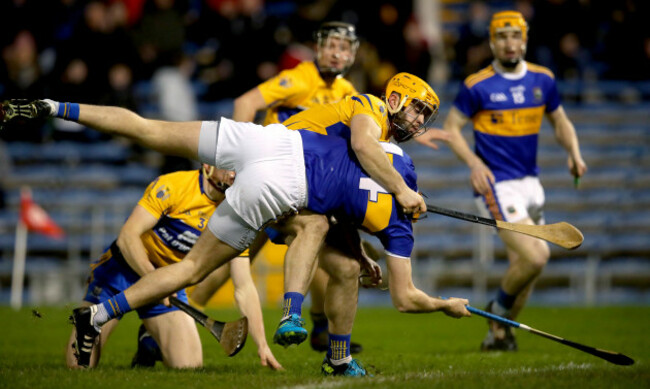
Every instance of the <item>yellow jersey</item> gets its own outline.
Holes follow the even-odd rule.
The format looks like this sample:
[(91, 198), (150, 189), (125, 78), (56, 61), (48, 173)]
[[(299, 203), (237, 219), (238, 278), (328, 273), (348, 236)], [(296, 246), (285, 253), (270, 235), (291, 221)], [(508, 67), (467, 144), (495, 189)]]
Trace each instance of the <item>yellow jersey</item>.
[[(160, 176), (148, 186), (138, 204), (159, 220), (153, 228), (144, 233), (141, 238), (150, 260), (157, 268), (182, 260), (192, 247), (207, 225), (208, 220), (218, 205), (207, 196), (203, 187), (203, 173), (198, 170), (176, 172)], [(248, 256), (248, 250), (241, 255)]]
[(367, 115), (381, 128), (381, 135), (378, 141), (388, 141), (389, 137), (389, 126), (387, 114), (387, 109), (384, 102), (380, 99), (372, 95), (366, 94), (346, 97), (338, 102), (330, 104), (315, 106), (291, 117), (282, 123), (286, 127), (293, 130), (307, 130), (319, 133), (325, 135), (335, 135), (350, 140), (350, 124), (353, 117), (362, 114)]
[(329, 87), (321, 77), (316, 64), (312, 61), (304, 61), (292, 69), (284, 70), (277, 75), (259, 85), (258, 89), (261, 93), (267, 106), (266, 116), (263, 125), (281, 123), (291, 116), (314, 106), (336, 102), (346, 97), (357, 93), (353, 85), (343, 77), (338, 76)]

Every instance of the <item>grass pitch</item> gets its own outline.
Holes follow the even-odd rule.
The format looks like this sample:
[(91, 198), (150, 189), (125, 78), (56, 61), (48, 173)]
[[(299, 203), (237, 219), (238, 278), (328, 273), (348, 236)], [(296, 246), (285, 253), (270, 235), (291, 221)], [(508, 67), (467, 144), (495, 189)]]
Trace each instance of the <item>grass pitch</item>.
[[(249, 338), (246, 347), (236, 356), (230, 359), (204, 328), (198, 328), (202, 337), (205, 368), (195, 371), (171, 371), (158, 364), (154, 369), (130, 369), (130, 361), (135, 351), (138, 321), (135, 312), (126, 316), (111, 337), (103, 354), (100, 366), (93, 371), (70, 371), (64, 365), (64, 347), (72, 328), (66, 321), (71, 308), (37, 308), (38, 316), (29, 307), (16, 312), (6, 307), (0, 307), (0, 388), (157, 388), (364, 388), (372, 386), (383, 388), (616, 388), (650, 388), (650, 307), (570, 308), (527, 308), (518, 320), (533, 327), (580, 343), (623, 353), (636, 360), (633, 366), (617, 366), (582, 352), (522, 331), (517, 332), (520, 351), (515, 353), (482, 353), (477, 350), (486, 330), (485, 320), (478, 317), (455, 320), (440, 314), (407, 315), (390, 308), (361, 308), (358, 314), (352, 339), (363, 344), (365, 350), (357, 357), (375, 377), (358, 379), (320, 377), (320, 363), (323, 356), (311, 350), (307, 343), (286, 349), (275, 345), (270, 346), (276, 357), (285, 367), (286, 371), (274, 372), (260, 367), (254, 342)], [(271, 338), (280, 315), (280, 310), (265, 310), (267, 338)], [(210, 316), (220, 320), (233, 320), (238, 316), (235, 310), (208, 310)]]

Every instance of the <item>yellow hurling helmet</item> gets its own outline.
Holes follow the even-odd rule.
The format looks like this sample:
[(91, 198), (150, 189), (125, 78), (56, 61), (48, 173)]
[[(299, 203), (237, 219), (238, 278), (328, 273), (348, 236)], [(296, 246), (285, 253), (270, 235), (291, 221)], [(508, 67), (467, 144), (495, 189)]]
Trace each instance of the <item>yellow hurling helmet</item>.
[[(402, 72), (395, 75), (388, 82), (385, 91), (384, 99), (389, 113), (389, 119), (393, 136), (397, 142), (403, 142), (415, 136), (419, 136), (426, 131), (428, 126), (435, 121), (439, 109), (440, 101), (436, 93), (425, 81), (414, 75)], [(397, 94), (399, 98), (399, 103), (395, 108), (391, 108), (388, 99), (393, 93)], [(423, 122), (413, 131), (413, 123), (421, 113), (424, 117)]]
[(522, 33), (522, 38), (525, 43), (527, 39), (528, 26), (522, 14), (517, 11), (502, 11), (494, 14), (492, 17), (489, 28), (490, 34), (490, 40), (493, 41), (498, 30), (507, 29), (520, 29)]

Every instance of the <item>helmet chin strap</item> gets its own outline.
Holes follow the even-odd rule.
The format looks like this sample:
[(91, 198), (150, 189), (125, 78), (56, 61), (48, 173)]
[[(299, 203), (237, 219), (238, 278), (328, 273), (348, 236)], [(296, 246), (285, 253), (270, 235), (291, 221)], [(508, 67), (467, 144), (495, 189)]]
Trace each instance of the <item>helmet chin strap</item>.
[(408, 98), (408, 95), (405, 95), (400, 101), (400, 102), (396, 108), (391, 108), (391, 105), (388, 100), (390, 98), (388, 97), (385, 98), (386, 107), (389, 113), (394, 115), (402, 109)]

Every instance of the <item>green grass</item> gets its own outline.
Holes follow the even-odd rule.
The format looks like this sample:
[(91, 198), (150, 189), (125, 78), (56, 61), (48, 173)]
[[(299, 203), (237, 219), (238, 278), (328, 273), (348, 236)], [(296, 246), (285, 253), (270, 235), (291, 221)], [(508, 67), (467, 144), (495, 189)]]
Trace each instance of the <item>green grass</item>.
[[(254, 343), (250, 338), (242, 353), (233, 358), (227, 358), (214, 338), (201, 328), (205, 367), (197, 371), (173, 371), (157, 365), (154, 369), (130, 369), (129, 364), (136, 347), (137, 316), (129, 313), (111, 337), (105, 350), (99, 367), (91, 371), (71, 371), (64, 367), (64, 347), (71, 329), (67, 321), (69, 308), (38, 308), (42, 318), (36, 317), (29, 308), (15, 312), (4, 306), (0, 310), (0, 388), (157, 388), (195, 388), (199, 387), (230, 388), (366, 388), (372, 385), (378, 388), (518, 388), (650, 388), (650, 307), (568, 308), (527, 308), (519, 320), (535, 328), (588, 345), (624, 353), (637, 361), (633, 366), (617, 366), (590, 355), (522, 331), (517, 332), (520, 351), (516, 353), (481, 353), (476, 350), (486, 331), (485, 321), (479, 317), (456, 320), (440, 314), (406, 315), (389, 308), (361, 308), (357, 317), (353, 339), (363, 344), (365, 349), (358, 359), (376, 376), (367, 379), (324, 378), (319, 375), (322, 357), (305, 344), (287, 349), (272, 344), (273, 353), (286, 369), (282, 373), (260, 368)], [(267, 310), (265, 315), (268, 338), (272, 334), (280, 314), (279, 310)], [(237, 317), (237, 312), (209, 310), (211, 317), (230, 321)]]

